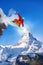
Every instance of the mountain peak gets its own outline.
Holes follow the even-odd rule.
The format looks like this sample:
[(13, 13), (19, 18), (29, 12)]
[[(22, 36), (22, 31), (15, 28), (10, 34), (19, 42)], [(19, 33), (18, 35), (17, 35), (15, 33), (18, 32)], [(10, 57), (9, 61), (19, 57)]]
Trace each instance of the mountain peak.
[[(23, 31), (24, 33), (18, 43), (18, 45), (14, 46), (10, 45), (6, 46), (2, 46), (1, 44), (0, 49), (0, 61), (3, 65), (5, 65), (10, 62), (11, 63), (15, 62), (18, 55), (22, 54), (23, 55), (28, 55), (30, 53), (40, 53), (38, 52), (43, 53), (43, 44), (35, 38), (33, 37), (29, 30), (28, 31), (27, 29)], [(10, 63), (9, 65), (11, 65)], [(4, 64), (3, 63), (4, 61)]]

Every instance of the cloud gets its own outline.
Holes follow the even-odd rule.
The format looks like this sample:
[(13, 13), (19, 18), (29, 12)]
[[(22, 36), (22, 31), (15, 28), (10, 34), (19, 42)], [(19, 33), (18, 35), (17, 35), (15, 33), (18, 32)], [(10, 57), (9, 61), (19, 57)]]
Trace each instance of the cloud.
[(16, 11), (12, 8), (12, 9), (9, 10), (8, 16), (11, 21), (15, 19), (18, 19), (18, 16)]
[[(11, 23), (15, 18), (18, 19), (18, 15), (15, 13), (17, 12), (11, 9), (9, 10), (9, 14), (8, 15), (10, 16), (6, 16), (1, 8), (0, 9), (0, 15), (1, 15), (0, 19), (0, 23), (5, 23), (6, 27), (8, 24), (13, 24)], [(11, 22), (10, 23), (10, 21), (11, 21)]]
[(9, 11), (8, 16), (12, 16), (10, 15), (15, 14), (17, 13), (12, 7)]

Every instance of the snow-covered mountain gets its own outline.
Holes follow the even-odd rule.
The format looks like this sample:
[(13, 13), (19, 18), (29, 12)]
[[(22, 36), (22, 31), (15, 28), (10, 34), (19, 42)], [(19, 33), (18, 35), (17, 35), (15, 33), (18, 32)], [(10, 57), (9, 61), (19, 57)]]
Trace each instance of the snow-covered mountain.
[(28, 29), (26, 29), (25, 33), (23, 30), (24, 33), (21, 38), (18, 42), (18, 44), (14, 46), (15, 45), (11, 46), (13, 45), (5, 45), (7, 46), (0, 45), (0, 64), (3, 65), (9, 65), (7, 64), (11, 65), (14, 65), (14, 61), (15, 62), (18, 55), (23, 54), (21, 55), (26, 55), (30, 53), (43, 53), (43, 43), (42, 43), (32, 36), (32, 35)]

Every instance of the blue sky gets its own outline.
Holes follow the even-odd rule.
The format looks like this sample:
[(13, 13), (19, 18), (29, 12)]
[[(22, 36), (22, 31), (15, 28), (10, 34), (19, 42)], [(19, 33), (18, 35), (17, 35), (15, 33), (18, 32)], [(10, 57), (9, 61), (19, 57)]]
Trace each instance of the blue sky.
[[(24, 21), (27, 25), (28, 24), (29, 27), (28, 27), (33, 35), (35, 37), (41, 41), (43, 42), (43, 1), (39, 0), (41, 1), (36, 0), (32, 1), (33, 0), (0, 0), (0, 8), (2, 8), (5, 14), (8, 15), (9, 10), (12, 8), (16, 11), (20, 13), (23, 18), (24, 16)], [(15, 45), (21, 37), (19, 33), (18, 35), (17, 28), (16, 27), (8, 26), (9, 27), (5, 30), (4, 31), (2, 36), (0, 36), (0, 46), (1, 44), (6, 45), (11, 44)]]

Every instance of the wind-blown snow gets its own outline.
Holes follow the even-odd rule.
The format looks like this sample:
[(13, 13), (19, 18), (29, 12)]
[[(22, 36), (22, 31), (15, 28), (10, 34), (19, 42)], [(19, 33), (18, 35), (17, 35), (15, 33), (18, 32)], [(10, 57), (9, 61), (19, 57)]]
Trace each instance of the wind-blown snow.
[(11, 23), (15, 18), (18, 19), (18, 15), (14, 13), (11, 14), (11, 16), (6, 16), (2, 9), (0, 7), (0, 12), (1, 18), (0, 19), (0, 23), (4, 23), (6, 26), (10, 25), (15, 26)]

